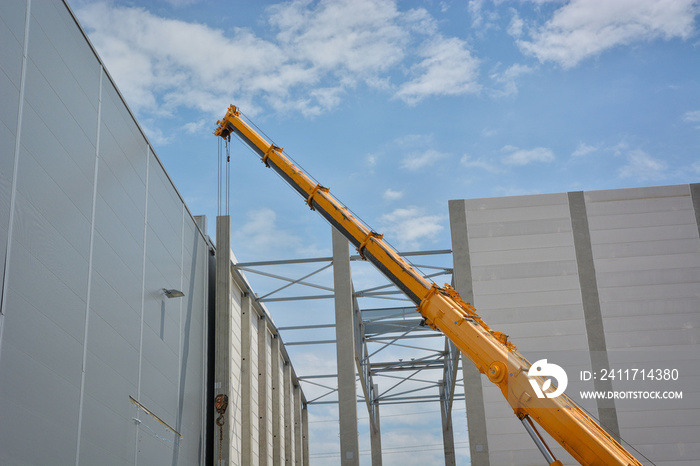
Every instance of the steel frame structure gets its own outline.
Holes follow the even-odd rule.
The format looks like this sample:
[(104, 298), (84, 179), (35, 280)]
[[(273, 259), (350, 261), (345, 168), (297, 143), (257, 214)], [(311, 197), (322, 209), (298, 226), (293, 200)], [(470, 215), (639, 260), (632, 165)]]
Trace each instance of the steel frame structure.
[[(453, 400), (464, 400), (463, 385), (459, 379), (461, 358), (458, 350), (444, 335), (425, 326), (415, 308), (397, 287), (388, 282), (368, 287), (356, 287), (354, 277), (351, 282), (353, 301), (353, 321), (355, 341), (356, 379), (363, 390), (357, 401), (367, 407), (371, 428), (379, 431), (379, 405), (439, 402), (441, 409), (446, 458), (446, 464), (454, 464), (454, 446), (450, 458), (449, 445), (453, 445), (451, 434), (451, 413)], [(334, 257), (324, 257), (235, 263), (232, 267), (244, 273), (261, 277), (269, 288), (256, 295), (255, 299), (264, 304), (275, 316), (275, 307), (282, 303), (332, 300), (335, 295), (334, 285), (323, 282), (334, 263)], [(337, 373), (305, 374), (300, 369), (297, 375), (308, 396), (307, 405), (337, 404)], [(448, 258), (449, 265), (413, 264), (429, 279), (452, 283), (452, 251), (448, 249), (400, 253), (406, 259), (429, 257), (433, 260)], [(335, 329), (336, 322), (319, 323), (315, 321), (298, 325), (278, 326), (287, 347), (335, 344), (335, 338), (311, 338), (296, 340), (290, 337), (297, 331), (326, 331)], [(399, 306), (375, 307), (364, 303), (376, 303), (382, 300), (399, 301)], [(350, 262), (357, 265), (362, 261), (361, 255), (350, 255)], [(332, 303), (327, 313), (333, 321)], [(301, 272), (295, 269), (302, 265), (308, 269)], [(381, 464), (381, 458), (377, 462), (373, 457), (373, 464)], [(399, 352), (406, 357), (396, 357)]]

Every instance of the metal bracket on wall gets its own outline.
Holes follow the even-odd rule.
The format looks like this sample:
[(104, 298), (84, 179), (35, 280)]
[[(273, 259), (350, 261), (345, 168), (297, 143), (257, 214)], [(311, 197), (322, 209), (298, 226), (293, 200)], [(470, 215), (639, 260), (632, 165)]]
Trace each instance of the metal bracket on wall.
[(139, 408), (148, 414), (168, 429), (174, 433), (182, 440), (183, 436), (159, 417), (151, 411), (138, 401), (131, 396), (129, 396), (131, 402)]

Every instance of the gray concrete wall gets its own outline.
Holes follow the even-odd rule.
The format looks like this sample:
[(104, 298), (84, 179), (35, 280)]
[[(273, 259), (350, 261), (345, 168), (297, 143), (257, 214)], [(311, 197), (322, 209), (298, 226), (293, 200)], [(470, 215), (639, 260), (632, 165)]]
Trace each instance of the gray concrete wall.
[[(677, 186), (450, 201), (450, 209), (456, 285), (461, 294), (469, 296), (486, 322), (494, 329), (505, 333), (531, 362), (544, 357), (566, 368), (569, 375), (569, 395), (609, 428), (657, 464), (686, 465), (700, 462), (700, 407), (698, 399), (700, 320), (700, 244), (697, 221), (698, 203), (691, 194), (696, 186)], [(470, 439), (488, 454), (473, 464), (524, 465), (542, 464), (542, 458), (501, 395), (482, 376), (482, 395), (476, 390), (466, 393), (469, 406), (485, 406), (485, 421), (469, 418)], [(623, 369), (676, 368), (681, 372), (679, 381), (656, 384), (599, 380), (582, 381), (579, 370), (601, 370), (606, 367)], [(577, 396), (580, 390), (651, 390), (682, 390), (683, 400), (645, 401), (634, 400), (586, 401)], [(557, 445), (555, 451), (566, 464), (577, 464)]]
[[(658, 368), (677, 368), (680, 374), (678, 383), (658, 381), (652, 387), (662, 390), (682, 390), (684, 400), (639, 402), (635, 400), (616, 400), (616, 409), (622, 436), (659, 465), (687, 465), (700, 463), (700, 300), (700, 244), (696, 219), (700, 210), (691, 197), (691, 186), (681, 185), (639, 189), (586, 192), (585, 196), (607, 348), (611, 367)], [(618, 380), (611, 382), (616, 390), (635, 389), (639, 384)]]
[[(208, 244), (70, 11), (62, 2), (36, 1), (0, 1), (0, 229), (0, 266), (2, 283), (0, 339), (0, 464), (203, 464), (205, 451), (205, 381)], [(185, 298), (167, 299), (161, 289), (174, 287), (185, 292)], [(131, 397), (153, 414), (131, 402)]]

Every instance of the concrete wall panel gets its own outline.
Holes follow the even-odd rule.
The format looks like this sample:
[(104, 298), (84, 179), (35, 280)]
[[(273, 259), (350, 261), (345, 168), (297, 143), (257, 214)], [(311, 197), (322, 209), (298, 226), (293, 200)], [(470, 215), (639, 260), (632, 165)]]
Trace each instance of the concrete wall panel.
[[(535, 196), (526, 200), (519, 198), (465, 200), (471, 282), (475, 306), (486, 322), (496, 330), (506, 333), (526, 357), (545, 351), (567, 351), (572, 355), (587, 347), (584, 319), (581, 307), (581, 295), (568, 202), (565, 194)], [(537, 464), (543, 460), (500, 392), (482, 377), (482, 387), (486, 421), (485, 429), (487, 434), (490, 464)], [(550, 440), (557, 456), (565, 461), (573, 461), (563, 449)], [(595, 404), (587, 407), (595, 411)], [(546, 337), (542, 332), (547, 327)]]
[(260, 430), (265, 432), (264, 436), (265, 442), (261, 448), (261, 464), (265, 464), (269, 465), (273, 464), (273, 404), (272, 399), (273, 395), (272, 384), (273, 369), (272, 362), (272, 335), (267, 329), (267, 325), (265, 325), (263, 346), (264, 356), (266, 362), (265, 366), (261, 368), (264, 378), (263, 393), (265, 413), (264, 414), (265, 423), (260, 426)]
[[(683, 374), (677, 383), (669, 382), (659, 389), (683, 391), (683, 400), (647, 400), (619, 399), (604, 409), (594, 403), (580, 402), (586, 410), (618, 424), (621, 436), (658, 464), (673, 465), (695, 464), (700, 458), (696, 439), (700, 437), (700, 427), (694, 402), (700, 377), (697, 347), (700, 336), (700, 248), (696, 209), (688, 185), (591, 192), (452, 201), (453, 222), (460, 217), (453, 212), (459, 201), (466, 210), (466, 224), (453, 225), (453, 238), (468, 237), (468, 250), (455, 249), (455, 274), (472, 278), (462, 287), (473, 294), (477, 309), (493, 329), (506, 333), (527, 358), (561, 358), (560, 364), (585, 368), (591, 361), (605, 361), (611, 368), (676, 368)], [(490, 464), (507, 465), (538, 464), (541, 458), (498, 391), (485, 381), (483, 391)], [(609, 390), (640, 389), (618, 378), (608, 383)], [(601, 383), (576, 386), (576, 390), (601, 389)], [(564, 455), (564, 464), (574, 464), (572, 459)], [(567, 354), (578, 361), (566, 361)]]

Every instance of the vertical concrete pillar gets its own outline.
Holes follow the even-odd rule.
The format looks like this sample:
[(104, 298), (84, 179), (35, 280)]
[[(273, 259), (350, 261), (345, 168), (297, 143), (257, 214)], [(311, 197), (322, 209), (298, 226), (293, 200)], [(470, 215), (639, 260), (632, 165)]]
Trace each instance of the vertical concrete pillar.
[(285, 464), (290, 465), (294, 464), (295, 458), (295, 453), (294, 448), (295, 444), (294, 435), (294, 403), (293, 384), (291, 370), (291, 365), (285, 360), (283, 373), (284, 381), (284, 450)]
[(302, 411), (302, 422), (303, 444), (304, 457), (303, 460), (303, 466), (309, 466), (309, 447), (308, 416), (308, 410), (306, 405), (304, 405)]
[(258, 410), (257, 387), (257, 334), (258, 316), (253, 307), (253, 298), (249, 295), (245, 295), (242, 300), (241, 307), (241, 402), (241, 452), (242, 464), (249, 465), (258, 465)]
[[(608, 355), (597, 281), (585, 199), (583, 192), (569, 192), (568, 197), (579, 280), (589, 349), (593, 372), (600, 374), (602, 369), (610, 368)], [(599, 421), (615, 438), (620, 439), (617, 411), (614, 400), (598, 399), (597, 404)], [(613, 387), (611, 380), (607, 379), (594, 378), (593, 384), (596, 391), (605, 392), (611, 391)]]
[[(217, 220), (216, 237), (216, 281), (215, 304), (215, 362), (214, 377), (215, 385), (214, 390), (215, 396), (228, 396), (229, 406), (234, 399), (230, 384), (231, 363), (230, 344), (232, 304), (231, 298), (232, 284), (230, 270), (231, 259), (230, 240), (230, 216), (218, 216)], [(230, 432), (230, 427), (234, 421), (232, 414), (233, 410), (227, 408), (221, 418), (219, 413), (215, 413), (214, 438), (214, 452), (215, 464), (224, 466), (229, 464), (231, 443)]]
[[(371, 453), (371, 462), (372, 466), (382, 466), (382, 454), (381, 435), (380, 416), (379, 405), (375, 403), (374, 408), (375, 414), (373, 422), (370, 419), (370, 431)], [(373, 393), (378, 393), (378, 387), (375, 383), (373, 386)]]
[(303, 447), (302, 416), (302, 402), (301, 397), (302, 391), (298, 381), (297, 380), (293, 387), (294, 409), (294, 428), (295, 450), (295, 466), (303, 466), (303, 459), (306, 453)]
[(341, 466), (348, 466), (359, 465), (359, 448), (357, 410), (357, 398), (355, 378), (355, 346), (353, 312), (353, 302), (348, 240), (333, 227), (332, 232), (335, 308), (338, 387)]
[(446, 395), (443, 381), (440, 381), (439, 393), (441, 401), (440, 406), (442, 425), (443, 445), (444, 449), (445, 465), (448, 466), (456, 466), (456, 461), (454, 443), (454, 437), (453, 433), (451, 413), (446, 410), (446, 403), (442, 402), (443, 399)]
[(270, 391), (270, 371), (269, 367), (272, 363), (269, 351), (268, 341), (270, 337), (267, 325), (267, 320), (264, 316), (260, 316), (260, 320), (258, 324), (258, 415), (257, 427), (258, 425), (259, 463), (260, 466), (271, 466), (270, 459), (272, 454), (270, 436), (269, 437), (271, 423), (270, 410), (272, 400)]
[(695, 214), (696, 224), (698, 228), (698, 233), (700, 237), (700, 183), (694, 183), (689, 185), (691, 195), (691, 199), (693, 206)]
[(272, 424), (273, 446), (273, 459), (272, 464), (277, 465), (284, 464), (284, 405), (283, 401), (284, 385), (284, 381), (280, 349), (281, 343), (279, 336), (275, 335), (272, 341), (271, 355), (272, 377)]
[[(481, 375), (469, 359), (462, 355), (463, 376), (471, 462), (473, 466), (490, 466), (485, 411)], [(472, 278), (466, 212), (466, 206), (464, 200), (449, 201), (449, 211), (453, 256), (454, 286), (466, 302), (473, 303)]]

